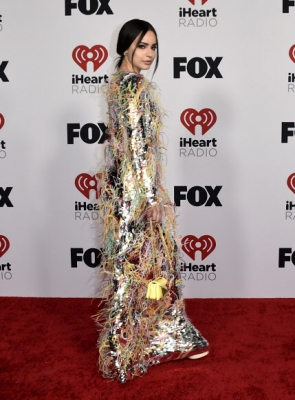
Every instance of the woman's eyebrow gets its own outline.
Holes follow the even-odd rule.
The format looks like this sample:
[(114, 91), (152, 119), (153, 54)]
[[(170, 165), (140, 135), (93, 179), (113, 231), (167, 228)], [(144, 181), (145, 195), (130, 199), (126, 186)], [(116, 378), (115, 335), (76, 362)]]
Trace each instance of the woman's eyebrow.
[[(139, 44), (149, 45), (149, 43), (143, 42), (141, 41)], [(158, 45), (156, 44), (158, 43), (154, 43), (154, 44), (151, 45), (153, 46)]]

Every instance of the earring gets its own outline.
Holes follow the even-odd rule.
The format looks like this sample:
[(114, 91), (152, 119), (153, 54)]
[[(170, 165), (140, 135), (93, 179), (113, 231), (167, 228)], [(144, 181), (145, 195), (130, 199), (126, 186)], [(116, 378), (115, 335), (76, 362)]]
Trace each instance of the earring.
[(127, 55), (127, 50), (122, 54), (125, 56)]

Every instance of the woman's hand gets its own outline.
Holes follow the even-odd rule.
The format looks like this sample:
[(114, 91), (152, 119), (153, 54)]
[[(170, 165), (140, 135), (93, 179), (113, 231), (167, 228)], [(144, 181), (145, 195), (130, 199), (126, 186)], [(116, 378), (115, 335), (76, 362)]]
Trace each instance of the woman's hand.
[(146, 214), (148, 220), (152, 219), (152, 223), (155, 224), (161, 222), (162, 216), (162, 208), (161, 204), (157, 204), (153, 206), (152, 206), (147, 209)]

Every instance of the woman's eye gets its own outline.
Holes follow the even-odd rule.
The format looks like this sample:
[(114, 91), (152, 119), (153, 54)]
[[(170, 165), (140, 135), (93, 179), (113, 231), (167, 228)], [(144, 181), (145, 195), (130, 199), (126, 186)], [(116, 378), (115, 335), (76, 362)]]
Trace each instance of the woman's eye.
[(152, 49), (152, 50), (156, 51), (157, 50), (157, 46), (153, 46)]
[(138, 46), (140, 49), (144, 49), (145, 47), (145, 45), (140, 45)]

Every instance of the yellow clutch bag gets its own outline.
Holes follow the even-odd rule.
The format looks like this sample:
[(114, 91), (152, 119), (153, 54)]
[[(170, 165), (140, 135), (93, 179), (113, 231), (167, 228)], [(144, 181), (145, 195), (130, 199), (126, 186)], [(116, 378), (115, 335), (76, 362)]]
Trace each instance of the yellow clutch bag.
[(167, 289), (166, 285), (167, 281), (165, 278), (161, 277), (159, 278), (158, 278), (153, 281), (149, 282), (147, 291), (146, 298), (159, 300), (160, 299), (163, 297), (167, 290)]

